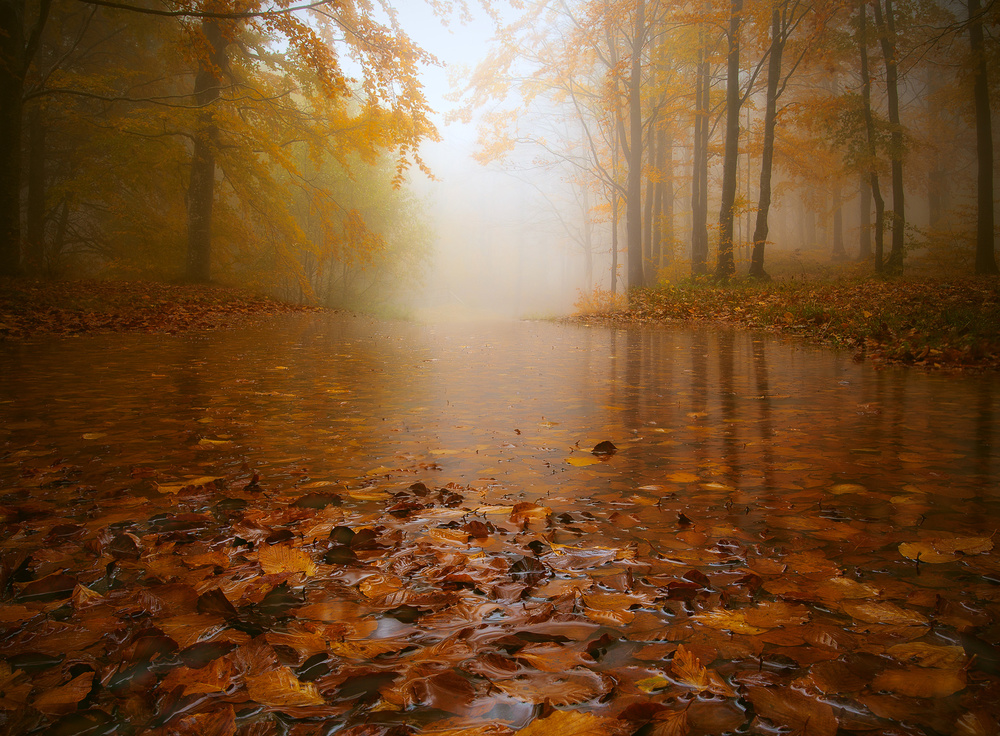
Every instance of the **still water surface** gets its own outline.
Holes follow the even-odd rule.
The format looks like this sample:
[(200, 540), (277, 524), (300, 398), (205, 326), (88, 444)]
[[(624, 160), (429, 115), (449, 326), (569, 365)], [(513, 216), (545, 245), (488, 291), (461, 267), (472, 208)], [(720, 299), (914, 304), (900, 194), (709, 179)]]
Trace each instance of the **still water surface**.
[[(245, 464), (276, 488), (325, 479), (354, 486), (403, 478), (438, 483), (482, 484), (530, 501), (554, 493), (578, 497), (609, 490), (628, 492), (692, 475), (751, 494), (857, 483), (885, 500), (903, 493), (917, 494), (934, 516), (992, 531), (997, 517), (1000, 429), (996, 375), (937, 375), (902, 369), (874, 370), (841, 354), (773, 338), (722, 330), (618, 330), (535, 322), (431, 325), (295, 317), (255, 330), (163, 336), (96, 336), (4, 346), (0, 354), (0, 439), (5, 451), (60, 458), (101, 475), (101, 486), (123, 482), (134, 465), (175, 476), (225, 474)], [(608, 463), (580, 466), (596, 443), (610, 439), (620, 450)], [(888, 516), (906, 512), (890, 506), (877, 512)]]

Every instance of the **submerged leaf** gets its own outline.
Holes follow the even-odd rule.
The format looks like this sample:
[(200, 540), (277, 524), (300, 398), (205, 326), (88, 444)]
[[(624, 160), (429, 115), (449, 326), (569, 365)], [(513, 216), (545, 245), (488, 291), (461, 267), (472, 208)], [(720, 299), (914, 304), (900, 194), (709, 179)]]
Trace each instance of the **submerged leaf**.
[(836, 716), (831, 706), (790, 688), (772, 688), (756, 686), (749, 686), (747, 690), (749, 698), (758, 713), (778, 725), (790, 727), (794, 732), (803, 736), (835, 736), (839, 726)]
[(961, 669), (949, 669), (914, 667), (904, 670), (888, 670), (879, 674), (872, 683), (872, 689), (891, 692), (915, 698), (942, 698), (964, 689), (966, 685), (966, 672)]

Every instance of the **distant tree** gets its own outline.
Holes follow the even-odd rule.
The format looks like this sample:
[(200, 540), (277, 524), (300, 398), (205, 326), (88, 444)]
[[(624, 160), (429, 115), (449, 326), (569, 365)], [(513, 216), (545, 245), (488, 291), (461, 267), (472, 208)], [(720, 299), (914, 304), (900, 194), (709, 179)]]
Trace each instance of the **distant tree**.
[(977, 224), (975, 270), (976, 274), (995, 275), (999, 273), (995, 255), (994, 211), (994, 183), (993, 148), (988, 70), (984, 40), (981, 6), (979, 0), (968, 0), (969, 32), (972, 55), (974, 98), (977, 149)]

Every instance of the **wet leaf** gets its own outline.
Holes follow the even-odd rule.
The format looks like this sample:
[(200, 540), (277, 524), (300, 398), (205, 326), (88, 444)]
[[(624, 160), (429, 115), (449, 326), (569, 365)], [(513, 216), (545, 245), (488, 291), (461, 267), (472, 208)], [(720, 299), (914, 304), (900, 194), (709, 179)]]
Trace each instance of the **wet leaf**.
[(694, 689), (699, 692), (710, 692), (727, 697), (735, 697), (736, 693), (717, 673), (700, 664), (700, 660), (691, 653), (683, 644), (679, 644), (671, 663), (671, 672), (678, 683)]
[(68, 713), (76, 709), (78, 703), (90, 693), (93, 683), (95, 672), (84, 672), (63, 685), (36, 696), (31, 706), (44, 713), (51, 715), (60, 715)]
[(802, 736), (835, 736), (839, 727), (837, 719), (831, 706), (790, 688), (774, 688), (751, 686), (747, 688), (749, 698), (758, 713), (779, 726), (786, 726)]
[(258, 561), (266, 574), (293, 573), (300, 572), (308, 577), (316, 574), (316, 565), (305, 551), (286, 545), (275, 545), (266, 547), (261, 547), (258, 552)]
[(610, 687), (600, 675), (589, 670), (580, 670), (561, 674), (547, 673), (529, 673), (494, 683), (496, 687), (513, 697), (526, 702), (538, 704), (548, 702), (557, 707), (563, 707), (583, 703), (606, 693)]
[(515, 732), (515, 736), (618, 736), (627, 730), (628, 725), (614, 719), (577, 711), (561, 711), (557, 710), (545, 718), (536, 720), (527, 726)]
[(15, 710), (21, 707), (28, 697), (32, 689), (32, 684), (23, 671), (13, 670), (6, 661), (0, 661), (0, 710)]
[(903, 670), (887, 670), (879, 674), (872, 683), (872, 689), (891, 692), (910, 697), (921, 698), (942, 698), (964, 689), (966, 685), (966, 675), (965, 670), (916, 667)]
[(247, 675), (246, 680), (248, 693), (252, 699), (264, 705), (276, 707), (303, 707), (313, 705), (321, 705), (326, 702), (313, 683), (301, 682), (291, 671), (284, 667), (257, 675)]
[(585, 467), (591, 465), (598, 464), (602, 462), (599, 458), (592, 456), (572, 456), (565, 459), (565, 462), (570, 465), (577, 467)]
[(906, 610), (892, 603), (886, 602), (867, 601), (863, 602), (845, 602), (841, 604), (845, 612), (853, 618), (864, 622), (902, 626), (924, 625), (928, 624), (928, 619), (918, 612)]

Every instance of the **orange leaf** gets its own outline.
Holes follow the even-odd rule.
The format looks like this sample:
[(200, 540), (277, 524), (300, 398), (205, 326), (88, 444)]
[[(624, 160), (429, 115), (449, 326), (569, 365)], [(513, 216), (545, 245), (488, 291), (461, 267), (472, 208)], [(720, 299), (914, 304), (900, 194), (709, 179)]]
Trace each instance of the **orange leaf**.
[(289, 669), (282, 667), (259, 675), (247, 676), (246, 681), (247, 689), (252, 699), (264, 705), (279, 707), (300, 707), (318, 705), (323, 705), (325, 701), (313, 683), (304, 683), (298, 680)]

